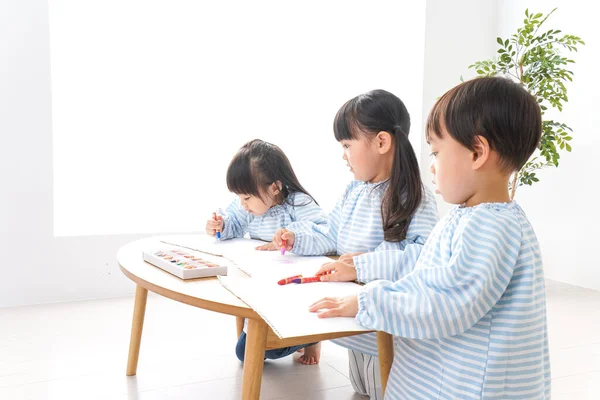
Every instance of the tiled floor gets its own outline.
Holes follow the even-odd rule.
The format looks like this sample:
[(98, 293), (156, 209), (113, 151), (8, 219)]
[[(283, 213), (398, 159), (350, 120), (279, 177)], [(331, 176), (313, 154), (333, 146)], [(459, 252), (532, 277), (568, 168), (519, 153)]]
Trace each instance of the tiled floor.
[[(137, 377), (125, 377), (133, 298), (128, 298), (0, 309), (0, 400), (38, 399), (132, 399), (147, 400), (170, 399), (236, 399), (240, 397), (242, 369), (234, 354), (235, 336), (235, 318), (193, 308), (151, 294), (148, 299), (147, 311)], [(600, 293), (555, 282), (547, 282), (553, 382), (553, 399), (600, 399)], [(347, 378), (347, 357), (345, 349), (324, 342), (321, 363), (317, 366), (303, 366), (290, 359), (267, 362), (264, 370), (261, 399), (302, 399), (357, 400), (362, 398), (354, 393)]]

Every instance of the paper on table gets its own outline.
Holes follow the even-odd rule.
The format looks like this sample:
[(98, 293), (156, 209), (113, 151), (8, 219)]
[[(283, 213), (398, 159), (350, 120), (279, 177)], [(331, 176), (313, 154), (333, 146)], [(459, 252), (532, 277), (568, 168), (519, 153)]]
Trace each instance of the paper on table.
[(245, 302), (263, 317), (280, 338), (294, 337), (333, 332), (362, 331), (368, 330), (355, 322), (354, 318), (319, 319), (316, 313), (309, 312), (308, 307), (314, 302), (326, 296), (338, 297), (357, 293), (361, 287), (353, 283), (321, 283), (278, 285), (276, 281), (291, 276), (300, 274), (311, 277), (324, 264), (332, 260), (323, 256), (305, 257), (289, 253), (283, 255), (275, 251), (256, 251), (255, 247), (266, 242), (241, 238), (219, 241), (207, 235), (168, 236), (164, 241), (187, 248), (222, 256), (232, 261), (252, 278), (242, 278), (234, 276), (220, 277), (221, 283), (235, 295)]
[(317, 270), (324, 264), (333, 261), (325, 256), (300, 256), (289, 253), (282, 255), (278, 252), (274, 251), (255, 251), (246, 253), (238, 260), (232, 260), (237, 264), (240, 269), (253, 278), (273, 278), (276, 282), (280, 279), (295, 275), (301, 274), (306, 277), (314, 275)]
[(278, 285), (276, 281), (264, 277), (258, 278), (242, 278), (230, 276), (219, 276), (220, 283), (257, 312), (281, 339), (303, 336), (337, 332), (368, 331), (368, 329), (357, 323), (354, 318), (318, 318), (318, 314), (308, 311), (308, 306), (324, 297), (340, 297), (358, 293), (360, 286), (349, 282), (336, 282)]
[(163, 239), (163, 242), (180, 246), (186, 248), (211, 254), (213, 255), (225, 257), (235, 262), (236, 259), (243, 260), (247, 254), (256, 253), (255, 248), (266, 243), (264, 241), (242, 238), (237, 238), (226, 240), (219, 240), (213, 237), (206, 235), (182, 235), (180, 236), (170, 236)]
[(218, 240), (207, 235), (182, 235), (180, 236), (170, 236), (164, 239), (165, 243), (177, 245), (185, 248), (203, 252), (213, 255), (224, 257), (234, 262), (240, 270), (253, 277), (265, 276), (274, 277), (279, 276), (277, 280), (301, 273), (305, 276), (313, 276), (320, 266), (333, 260), (322, 256), (299, 256), (288, 252), (283, 256), (277, 251), (258, 251), (254, 248), (266, 243), (262, 241), (243, 238), (238, 238), (227, 240)]

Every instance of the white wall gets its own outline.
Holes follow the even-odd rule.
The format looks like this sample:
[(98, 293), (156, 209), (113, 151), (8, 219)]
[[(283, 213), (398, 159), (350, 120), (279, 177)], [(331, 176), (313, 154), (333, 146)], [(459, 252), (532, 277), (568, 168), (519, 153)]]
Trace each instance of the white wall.
[[(427, 0), (424, 68), (422, 125), (424, 130), (427, 117), (436, 100), (448, 90), (460, 83), (461, 75), (465, 80), (475, 75), (466, 68), (475, 61), (489, 58), (494, 54), (497, 32), (497, 1), (461, 0), (455, 1), (433, 0)], [(421, 169), (424, 183), (433, 189), (432, 176), (429, 171), (430, 157), (429, 146), (426, 142), (424, 132), (421, 132)], [(437, 195), (439, 213), (441, 217), (453, 206), (444, 202), (441, 196)]]
[(573, 66), (574, 82), (568, 85), (568, 102), (562, 113), (552, 113), (551, 117), (566, 123), (574, 129), (572, 145), (573, 151), (562, 156), (559, 168), (545, 170), (540, 175), (540, 181), (531, 187), (520, 188), (517, 192), (516, 199), (525, 210), (535, 229), (542, 248), (546, 276), (552, 279), (584, 287), (600, 290), (600, 259), (597, 254), (598, 242), (600, 238), (600, 209), (597, 205), (598, 197), (598, 178), (600, 171), (597, 152), (600, 147), (600, 136), (597, 131), (600, 124), (600, 96), (598, 80), (598, 65), (600, 61), (600, 32), (597, 21), (597, 14), (593, 12), (589, 3), (582, 0), (526, 1), (502, 1), (499, 15), (501, 28), (500, 35), (506, 37), (513, 33), (523, 22), (525, 7), (531, 11), (547, 13), (557, 6), (558, 10), (546, 23), (549, 28), (560, 29), (565, 33), (573, 34), (583, 38), (586, 45), (571, 56), (576, 62)]
[(115, 258), (119, 246), (135, 238), (135, 236), (97, 236), (54, 239), (53, 234), (52, 165), (52, 148), (48, 24), (47, 0), (0, 1), (0, 253), (4, 256), (0, 266), (0, 306), (7, 306), (117, 296), (133, 292), (134, 285), (120, 273)]
[[(331, 209), (351, 178), (339, 144), (333, 139), (332, 124), (336, 112), (347, 99), (373, 88), (384, 88), (400, 96), (412, 112), (416, 132), (420, 131), (420, 114), (425, 10), (425, 2), (318, 0), (305, 0), (301, 4), (271, 0), (212, 2), (201, 1), (87, 0), (50, 0), (50, 48), (54, 158), (54, 231), (57, 236), (96, 235), (196, 230), (217, 207), (224, 207), (233, 199), (225, 184), (225, 171), (233, 154), (244, 142), (258, 137), (276, 144), (286, 152), (302, 183), (326, 210)], [(399, 16), (411, 15), (404, 23), (398, 24)]]

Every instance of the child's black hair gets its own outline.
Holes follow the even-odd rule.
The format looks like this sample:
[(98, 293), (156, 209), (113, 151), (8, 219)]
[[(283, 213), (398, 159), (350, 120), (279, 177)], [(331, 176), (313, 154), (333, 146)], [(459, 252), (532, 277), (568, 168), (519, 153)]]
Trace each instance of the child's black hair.
[(226, 178), (228, 188), (232, 193), (257, 196), (264, 201), (263, 195), (267, 190), (268, 186), (279, 181), (281, 185), (281, 200), (296, 206), (305, 204), (294, 204), (287, 198), (291, 193), (300, 192), (305, 194), (318, 204), (314, 199), (299, 182), (287, 157), (281, 149), (277, 146), (259, 139), (255, 139), (242, 146), (232, 159), (228, 168)]
[(470, 150), (474, 150), (475, 141), (477, 136), (485, 137), (491, 149), (497, 152), (503, 163), (503, 167), (511, 172), (519, 170), (525, 164), (540, 142), (542, 128), (541, 111), (536, 99), (519, 84), (508, 79), (500, 77), (482, 77), (467, 81), (449, 90), (437, 101), (429, 115), (426, 127), (426, 133), (428, 140), (432, 133), (441, 138), (443, 126), (450, 136)]
[(382, 131), (390, 133), (393, 138), (394, 152), (393, 164), (388, 186), (383, 197), (381, 207), (384, 235), (385, 241), (396, 242), (401, 241), (405, 238), (411, 219), (421, 203), (423, 196), (423, 187), (417, 158), (408, 137), (410, 129), (410, 116), (403, 102), (396, 96), (384, 90), (373, 90), (358, 96), (345, 103), (338, 112), (334, 121), (334, 133), (336, 140), (351, 140), (363, 137), (370, 139)]

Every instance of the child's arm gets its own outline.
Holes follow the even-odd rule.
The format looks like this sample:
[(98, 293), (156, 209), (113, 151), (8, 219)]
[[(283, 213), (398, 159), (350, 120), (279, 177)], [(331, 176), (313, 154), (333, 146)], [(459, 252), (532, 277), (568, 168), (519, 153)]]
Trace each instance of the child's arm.
[(302, 193), (296, 193), (294, 197), (293, 219), (291, 224), (288, 226), (293, 226), (296, 224), (303, 222), (309, 222), (323, 227), (327, 225), (328, 221), (326, 213), (315, 202), (311, 197)]
[(359, 182), (354, 180), (347, 187), (342, 197), (339, 199), (331, 213), (327, 217), (325, 223), (318, 224), (312, 221), (300, 221), (294, 222), (287, 227), (287, 230), (294, 233), (294, 244), (291, 252), (301, 255), (328, 255), (337, 253), (337, 240), (342, 208), (347, 197), (350, 192)]
[[(337, 234), (342, 207), (348, 191), (339, 199), (332, 212), (326, 217), (322, 214), (311, 213), (316, 217), (312, 219), (304, 220), (298, 217), (297, 220), (286, 227), (287, 231), (294, 233), (294, 243), (291, 251), (296, 254), (303, 255), (321, 255), (336, 254), (337, 250)], [(297, 212), (304, 207), (296, 207)], [(321, 210), (316, 204), (314, 206)]]
[(221, 238), (222, 240), (240, 237), (243, 237), (248, 230), (248, 226), (251, 219), (249, 213), (244, 210), (239, 199), (235, 199), (228, 207), (226, 211), (227, 216), (224, 220), (223, 230), (221, 233)]
[(366, 253), (353, 257), (353, 263), (356, 269), (356, 275), (359, 282), (367, 283), (376, 280), (383, 280), (396, 281), (412, 271), (415, 265), (424, 244), (438, 221), (437, 205), (432, 193), (425, 188), (423, 200), (419, 208), (411, 220), (405, 240), (398, 242), (384, 242), (372, 252)]
[(487, 209), (483, 208), (473, 212), (461, 235), (453, 245), (450, 264), (443, 267), (427, 268), (419, 268), (397, 282), (381, 281), (369, 283), (358, 295), (358, 308), (357, 321), (367, 327), (388, 332), (398, 336), (420, 339), (440, 338), (460, 334), (469, 329), (493, 308), (506, 290), (513, 275), (515, 266), (520, 250), (522, 231), (519, 223), (514, 215), (495, 213)]

